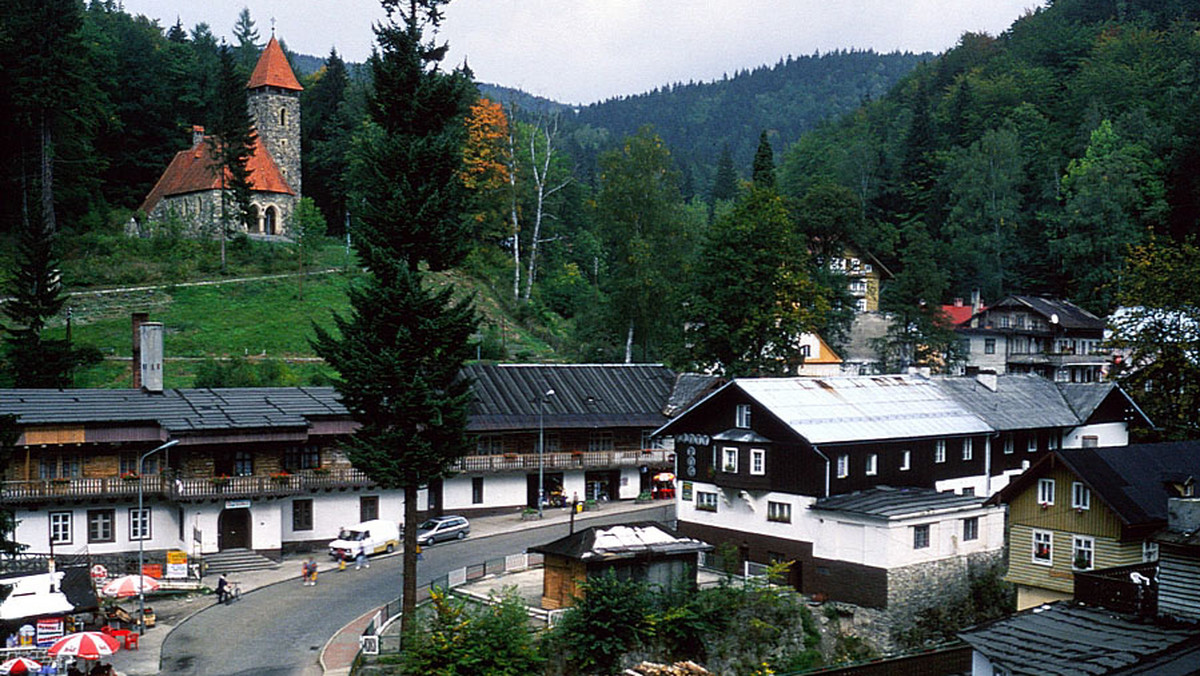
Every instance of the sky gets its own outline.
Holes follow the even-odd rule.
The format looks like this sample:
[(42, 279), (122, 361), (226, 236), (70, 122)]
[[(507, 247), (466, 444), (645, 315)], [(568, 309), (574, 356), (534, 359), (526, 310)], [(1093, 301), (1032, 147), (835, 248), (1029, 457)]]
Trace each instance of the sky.
[[(451, 45), (446, 63), (459, 66), (465, 59), (479, 81), (513, 87), (564, 103), (584, 104), (616, 96), (638, 94), (669, 83), (714, 80), (737, 71), (775, 63), (784, 58), (843, 49), (873, 49), (877, 51), (941, 52), (953, 46), (964, 32), (1000, 33), (1027, 11), (1044, 5), (1044, 0), (456, 0), (447, 6), (439, 37)], [(209, 24), (214, 34), (232, 41), (232, 30), (241, 9), (247, 6), (265, 43), (274, 20), (276, 35), (293, 51), (323, 57), (334, 46), (346, 61), (361, 62), (369, 55), (374, 41), (372, 25), (387, 18), (377, 0), (122, 0), (126, 12), (154, 17), (166, 28), (179, 18), (188, 30), (201, 21)]]

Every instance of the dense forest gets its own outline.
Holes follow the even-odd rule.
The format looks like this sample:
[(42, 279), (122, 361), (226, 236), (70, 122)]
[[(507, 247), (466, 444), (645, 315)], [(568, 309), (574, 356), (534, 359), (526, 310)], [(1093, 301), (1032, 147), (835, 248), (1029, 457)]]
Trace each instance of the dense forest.
[[(518, 321), (539, 327), (565, 360), (649, 360), (734, 374), (787, 373), (791, 333), (818, 330), (835, 347), (844, 342), (851, 314), (844, 281), (821, 262), (847, 244), (878, 257), (895, 275), (884, 288), (883, 307), (896, 321), (880, 351), (892, 367), (911, 363), (917, 345), (936, 367), (953, 357), (953, 342), (936, 308), (977, 288), (988, 301), (1010, 293), (1050, 293), (1106, 315), (1116, 308), (1158, 308), (1171, 318), (1200, 305), (1187, 284), (1197, 266), (1189, 252), (1200, 209), (1199, 2), (1180, 0), (1056, 0), (1021, 17), (1002, 35), (964, 34), (957, 46), (939, 56), (851, 52), (795, 57), (711, 83), (686, 83), (572, 110), (491, 85), (464, 122), (469, 133), (463, 179), (471, 193), (465, 273), (485, 282)], [(72, 247), (81, 235), (118, 234), (173, 153), (187, 146), (192, 124), (215, 125), (230, 105), (220, 87), (224, 62), (247, 75), (265, 41), (248, 12), (231, 18), (236, 43), (222, 48), (209, 26), (168, 26), (127, 14), (113, 0), (18, 0), (0, 8), (0, 228), (15, 243), (37, 223), (56, 236), (64, 282), (73, 285)], [(347, 203), (356, 148), (371, 137), (366, 72), (332, 54), (320, 60), (292, 58), (302, 79), (303, 184), (336, 236), (356, 227), (358, 213)], [(1164, 335), (1196, 324), (1176, 323), (1169, 332), (1137, 312), (1113, 342), (1142, 355), (1161, 353)], [(1192, 369), (1189, 344), (1176, 337), (1174, 371)], [(483, 328), (485, 343), (503, 329)]]

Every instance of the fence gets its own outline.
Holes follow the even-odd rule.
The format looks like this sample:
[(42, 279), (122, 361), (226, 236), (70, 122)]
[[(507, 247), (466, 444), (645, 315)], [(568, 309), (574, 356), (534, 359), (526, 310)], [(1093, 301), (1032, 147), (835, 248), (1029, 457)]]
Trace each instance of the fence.
[[(433, 589), (452, 589), (493, 575), (535, 568), (543, 566), (543, 556), (539, 554), (514, 554), (458, 568), (417, 587), (417, 604), (424, 604), (430, 600)], [(401, 635), (394, 633), (384, 633), (401, 613), (401, 599), (395, 599), (379, 609), (360, 637), (360, 653), (367, 655), (392, 654), (399, 653), (401, 648)], [(560, 615), (536, 609), (530, 609), (531, 613), (550, 623)]]

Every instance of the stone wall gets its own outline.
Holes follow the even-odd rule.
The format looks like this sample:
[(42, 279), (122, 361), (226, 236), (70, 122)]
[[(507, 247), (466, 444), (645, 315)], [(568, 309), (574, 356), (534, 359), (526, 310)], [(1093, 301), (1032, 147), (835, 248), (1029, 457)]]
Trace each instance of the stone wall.
[(248, 107), (258, 135), (280, 169), (285, 179), (296, 195), (302, 195), (300, 115), (299, 93), (271, 87), (260, 87), (248, 95)]

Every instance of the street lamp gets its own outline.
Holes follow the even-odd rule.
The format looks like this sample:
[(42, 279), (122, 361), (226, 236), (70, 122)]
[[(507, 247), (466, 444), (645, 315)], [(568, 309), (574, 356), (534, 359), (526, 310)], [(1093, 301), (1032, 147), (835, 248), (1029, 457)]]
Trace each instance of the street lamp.
[(138, 536), (139, 547), (138, 558), (138, 586), (139, 606), (138, 635), (144, 635), (144, 567), (143, 563), (144, 553), (144, 541), (147, 535), (149, 520), (144, 513), (143, 499), (144, 471), (144, 463), (147, 457), (157, 452), (171, 447), (179, 443), (179, 439), (173, 439), (141, 455), (138, 464), (138, 507), (137, 516), (139, 525)]
[(551, 387), (538, 399), (539, 409), (539, 419), (538, 466), (539, 470), (538, 497), (538, 514), (540, 520), (543, 516), (544, 488), (544, 406), (548, 398), (556, 393)]

